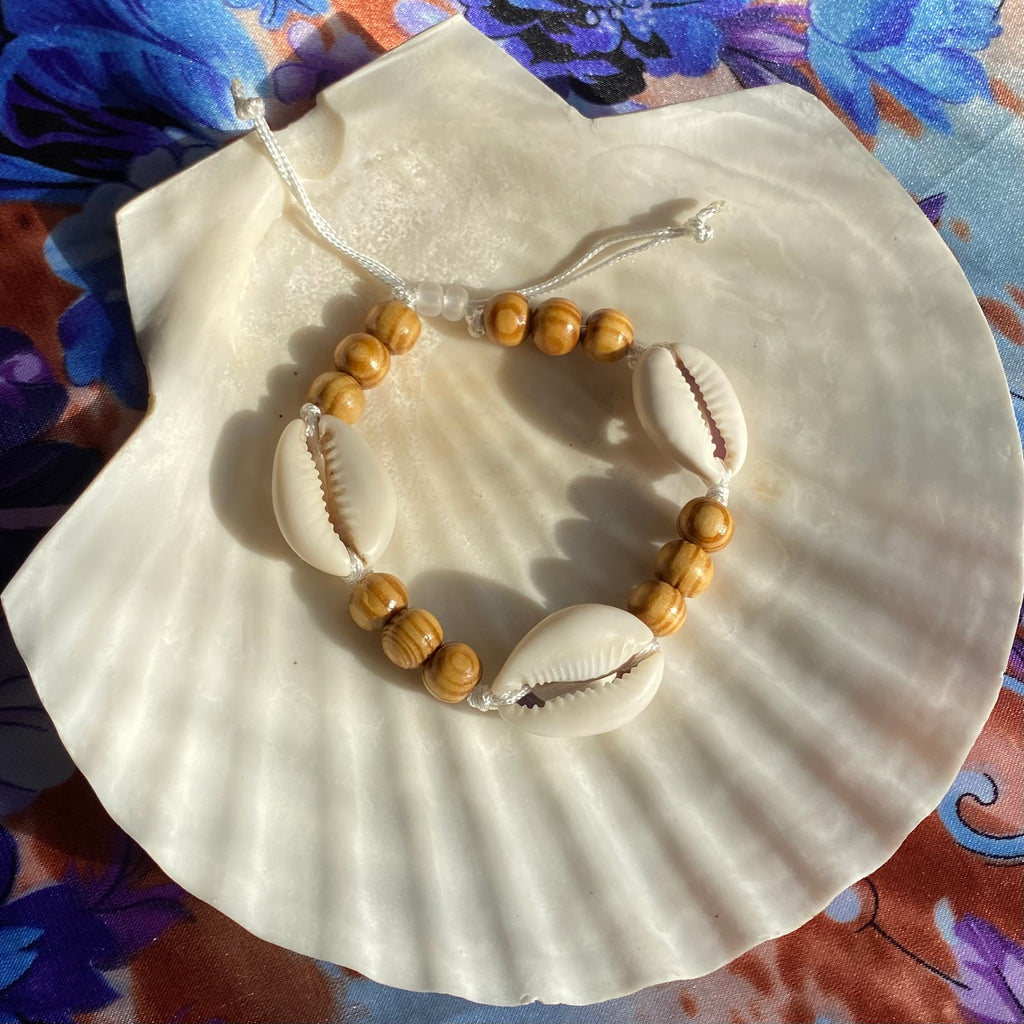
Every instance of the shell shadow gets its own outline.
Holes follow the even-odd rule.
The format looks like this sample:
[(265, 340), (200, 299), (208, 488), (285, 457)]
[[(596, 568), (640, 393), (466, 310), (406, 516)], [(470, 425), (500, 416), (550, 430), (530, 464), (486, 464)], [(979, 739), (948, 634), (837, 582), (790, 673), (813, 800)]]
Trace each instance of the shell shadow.
[(661, 545), (675, 536), (674, 523), (679, 505), (659, 495), (651, 488), (637, 487), (637, 481), (624, 472), (612, 470), (607, 476), (580, 476), (569, 485), (569, 498), (581, 517), (563, 520), (555, 529), (555, 538), (563, 557), (544, 557), (535, 560), (530, 566), (531, 577), (551, 610), (573, 604), (595, 602), (622, 606), (632, 586), (651, 575), (655, 556)]
[[(410, 602), (431, 609), (442, 623), (446, 640), (467, 642), (477, 653), (482, 663), (482, 679), (488, 681), (492, 679), (523, 635), (545, 616), (548, 610), (535, 600), (510, 587), (478, 575), (457, 570), (437, 569), (417, 576), (410, 586)], [(453, 705), (450, 710), (475, 715), (479, 713), (464, 704)], [(419, 687), (419, 672), (409, 674)]]
[[(492, 678), (518, 639), (545, 614), (540, 605), (510, 588), (477, 575), (453, 570), (436, 570), (418, 576), (409, 587), (410, 605), (429, 609), (441, 622), (446, 639), (467, 642), (478, 654), (483, 665), (483, 679)], [(298, 565), (292, 575), (292, 585), (327, 642), (337, 644), (355, 657), (370, 676), (407, 689), (422, 690), (419, 670), (402, 670), (388, 662), (380, 648), (380, 633), (362, 630), (352, 621), (348, 612), (349, 587), (305, 565)], [(452, 709), (477, 714), (462, 704)]]
[(301, 327), (288, 340), (289, 361), (277, 365), (267, 373), (265, 390), (255, 409), (239, 411), (230, 417), (220, 431), (210, 466), (209, 483), (211, 503), (216, 516), (235, 539), (249, 549), (267, 557), (286, 558), (291, 554), (277, 527), (271, 500), (271, 468), (278, 439), (285, 424), (294, 417), (305, 399), (305, 391), (316, 375), (332, 367), (333, 348), (343, 336), (359, 329), (366, 309), (380, 296), (369, 285), (358, 284), (351, 293), (334, 297), (325, 304), (320, 324)]

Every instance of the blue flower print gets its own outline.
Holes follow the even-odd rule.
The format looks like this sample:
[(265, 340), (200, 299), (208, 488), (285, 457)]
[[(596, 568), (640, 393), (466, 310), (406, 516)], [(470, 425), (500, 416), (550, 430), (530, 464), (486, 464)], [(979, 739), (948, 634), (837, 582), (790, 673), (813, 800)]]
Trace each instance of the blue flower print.
[(148, 395), (148, 379), (134, 340), (113, 219), (119, 207), (142, 192), (212, 152), (211, 144), (186, 140), (177, 141), (136, 158), (125, 166), (121, 182), (102, 184), (92, 190), (80, 211), (56, 224), (45, 245), (45, 257), (56, 274), (85, 292), (63, 312), (57, 328), (65, 353), (65, 366), (70, 383), (81, 386), (102, 379), (128, 408), (145, 409)]
[(96, 958), (110, 955), (115, 947), (109, 931), (83, 907), (73, 891), (64, 885), (39, 889), (11, 902), (5, 902), (13, 887), (18, 867), (17, 846), (13, 836), (0, 826), (0, 1022), (42, 1020), (71, 1024), (73, 1013), (96, 1009), (112, 1001), (118, 995), (91, 964)]
[(328, 0), (224, 0), (228, 7), (239, 9), (260, 9), (260, 24), (265, 28), (272, 30), (280, 28), (293, 11), (305, 17), (314, 17), (325, 14), (329, 9)]
[(4, 181), (4, 198), (79, 202), (94, 183), (120, 180), (132, 158), (188, 139), (216, 145), (243, 128), (236, 120), (228, 86), (236, 75), (252, 90), (264, 62), (239, 19), (219, 3), (197, 0), (36, 0), (4, 6), (4, 28), (9, 36), (0, 50), (0, 158), (0, 181)]
[(0, 990), (8, 987), (24, 975), (31, 966), (38, 954), (29, 948), (43, 933), (42, 929), (27, 927), (8, 927), (0, 927)]
[(76, 1016), (108, 1005), (121, 995), (107, 980), (106, 971), (119, 969), (177, 922), (188, 917), (182, 891), (171, 883), (144, 884), (152, 865), (138, 847), (122, 835), (119, 840), (119, 848), (105, 872), (92, 877), (81, 877), (72, 866), (59, 884), (45, 885), (9, 901), (18, 869), (18, 850), (14, 837), (0, 825), (0, 1022), (46, 1021), (55, 1024), (71, 1024)]
[(832, 99), (865, 133), (876, 134), (879, 119), (874, 87), (882, 87), (926, 125), (944, 132), (952, 130), (943, 104), (964, 103), (976, 97), (989, 98), (990, 92), (983, 65), (971, 54), (984, 49), (998, 33), (999, 0), (810, 0), (807, 58)]

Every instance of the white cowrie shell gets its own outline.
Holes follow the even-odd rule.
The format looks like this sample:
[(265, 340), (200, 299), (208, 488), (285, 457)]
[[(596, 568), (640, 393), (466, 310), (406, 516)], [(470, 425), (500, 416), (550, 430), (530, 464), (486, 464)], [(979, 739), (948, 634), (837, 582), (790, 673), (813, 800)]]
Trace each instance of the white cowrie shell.
[(659, 689), (665, 660), (650, 629), (641, 621), (622, 609), (598, 604), (584, 604), (563, 609), (542, 620), (517, 644), (492, 684), (491, 691), (499, 697), (517, 693), (525, 686), (544, 704), (530, 707), (514, 703), (500, 708), (501, 717), (510, 724), (536, 734), (562, 738), (580, 737), (608, 732), (632, 720), (643, 711)]
[[(697, 474), (709, 486), (722, 482), (726, 470), (734, 476), (744, 463), (747, 447), (747, 431), (740, 403), (726, 375), (710, 356), (696, 348), (678, 343), (673, 345), (650, 347), (643, 352), (634, 372), (633, 393), (635, 408), (645, 431), (658, 448), (685, 468)], [(717, 440), (713, 435), (709, 419), (718, 435)]]
[(308, 440), (305, 422), (299, 418), (286, 425), (278, 444), (273, 464), (272, 495), (275, 515), (284, 539), (298, 556), (317, 569), (343, 578), (351, 575), (354, 567), (350, 551), (356, 552), (367, 565), (377, 559), (389, 545), (397, 520), (397, 500), (392, 482), (378, 457), (355, 429), (337, 417), (320, 416), (318, 441)]

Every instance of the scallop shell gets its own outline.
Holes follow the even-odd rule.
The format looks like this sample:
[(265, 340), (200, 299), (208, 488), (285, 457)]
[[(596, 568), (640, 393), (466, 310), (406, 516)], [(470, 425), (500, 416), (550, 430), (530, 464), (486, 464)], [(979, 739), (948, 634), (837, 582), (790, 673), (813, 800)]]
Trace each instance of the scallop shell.
[(518, 692), (525, 686), (538, 702), (527, 706), (516, 704), (500, 708), (500, 715), (509, 723), (534, 734), (565, 738), (589, 736), (611, 731), (631, 721), (645, 709), (659, 688), (665, 661), (649, 628), (629, 613), (607, 605), (585, 604), (562, 609), (545, 618), (520, 641), (492, 683), (492, 692), (499, 697)]
[(726, 375), (710, 356), (695, 347), (677, 343), (648, 348), (642, 354), (633, 376), (634, 405), (644, 430), (660, 450), (699, 476), (710, 486), (722, 480), (726, 470), (733, 475), (739, 472), (746, 458), (747, 436), (745, 420), (737, 397)]
[(395, 531), (398, 504), (391, 479), (374, 451), (352, 426), (333, 416), (320, 416), (315, 456), (307, 439), (304, 420), (292, 420), (283, 431), (275, 453), (272, 477), (272, 497), (275, 516), (283, 537), (297, 555), (312, 566), (335, 576), (348, 577), (354, 569), (350, 552), (355, 552), (368, 565), (384, 553)]
[[(145, 421), (43, 541), (3, 596), (11, 629), (65, 745), (115, 819), (185, 888), (266, 939), (405, 989), (444, 991), (483, 1003), (596, 1002), (670, 979), (700, 975), (814, 916), (845, 886), (876, 869), (946, 792), (997, 696), (1021, 602), (1021, 451), (1003, 372), (983, 315), (947, 246), (899, 185), (815, 98), (793, 87), (766, 87), (619, 118), (586, 119), (458, 17), (432, 28), (320, 94), (317, 121), (297, 120), (280, 140), (292, 156), (344, 149), (306, 188), (326, 217), (409, 273), (462, 269), (486, 291), (549, 275), (587, 232), (628, 222), (696, 187), (735, 211), (701, 248), (659, 247), (574, 284), (569, 296), (585, 309), (612, 303), (643, 312), (648, 337), (719, 324), (721, 349), (758, 444), (731, 498), (743, 525), (680, 635), (662, 641), (666, 668), (656, 702), (626, 728), (582, 742), (553, 742), (434, 700), (397, 671), (347, 618), (344, 586), (281, 557), (268, 470), (279, 435), (337, 337), (360, 323), (372, 301), (366, 280), (300, 230), (285, 188), (257, 145), (232, 144), (119, 211), (129, 299), (155, 397)], [(635, 415), (621, 371), (469, 342), (442, 323), (396, 364), (357, 428), (387, 465), (404, 513), (383, 567), (406, 581), (415, 599), (496, 668), (547, 607), (622, 601), (665, 539), (679, 484), (641, 430), (613, 432)], [(491, 145), (525, 120), (530, 146)], [(702, 287), (680, 294), (680, 264), (702, 275)], [(457, 183), (460, 203), (434, 203)]]

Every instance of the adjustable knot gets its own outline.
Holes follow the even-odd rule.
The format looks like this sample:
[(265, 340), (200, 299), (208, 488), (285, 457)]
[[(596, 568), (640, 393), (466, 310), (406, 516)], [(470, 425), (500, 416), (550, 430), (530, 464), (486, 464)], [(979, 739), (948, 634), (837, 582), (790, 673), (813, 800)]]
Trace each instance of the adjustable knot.
[(696, 243), (701, 244), (711, 240), (714, 236), (714, 231), (710, 223), (712, 217), (726, 205), (720, 200), (710, 204), (699, 211), (693, 216), (689, 222), (691, 236)]
[(695, 227), (693, 235), (694, 240), (699, 244), (705, 243), (713, 238), (714, 234), (713, 228), (705, 221), (700, 220)]
[(238, 79), (234, 79), (231, 84), (231, 92), (234, 100), (236, 116), (239, 120), (248, 121), (255, 121), (265, 116), (265, 103), (259, 96), (246, 96), (242, 82)]

